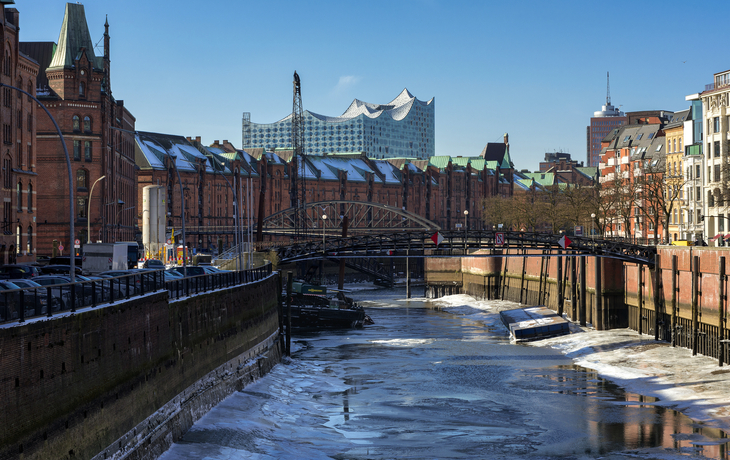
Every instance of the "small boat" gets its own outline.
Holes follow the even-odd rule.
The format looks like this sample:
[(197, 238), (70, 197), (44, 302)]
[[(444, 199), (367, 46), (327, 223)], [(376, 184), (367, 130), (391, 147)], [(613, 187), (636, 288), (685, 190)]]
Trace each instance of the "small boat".
[[(365, 313), (363, 308), (357, 304), (350, 298), (344, 295), (344, 291), (337, 291), (336, 296), (328, 295), (326, 287), (295, 281), (292, 285), (291, 306), (291, 320), (292, 328), (361, 328), (367, 324), (373, 324), (372, 319)], [(288, 307), (284, 305), (284, 313), (286, 316)]]

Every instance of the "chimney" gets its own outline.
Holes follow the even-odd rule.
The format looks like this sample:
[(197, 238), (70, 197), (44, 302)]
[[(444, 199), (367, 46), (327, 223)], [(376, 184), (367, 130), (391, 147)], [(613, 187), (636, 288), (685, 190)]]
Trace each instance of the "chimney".
[(197, 143), (201, 143), (201, 136), (196, 136), (196, 141)]

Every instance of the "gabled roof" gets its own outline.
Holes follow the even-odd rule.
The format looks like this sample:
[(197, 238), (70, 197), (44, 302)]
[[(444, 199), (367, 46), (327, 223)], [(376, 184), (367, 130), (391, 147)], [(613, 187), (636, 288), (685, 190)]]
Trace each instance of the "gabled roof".
[(20, 51), (35, 60), (39, 65), (39, 72), (36, 78), (36, 96), (44, 96), (49, 95), (50, 91), (45, 70), (49, 66), (55, 52), (56, 46), (55, 42), (19, 42)]
[(64, 18), (58, 40), (58, 44), (48, 69), (67, 68), (71, 68), (74, 64), (75, 60), (80, 56), (81, 49), (85, 48), (86, 55), (97, 69), (103, 69), (103, 58), (95, 56), (93, 43), (90, 36), (85, 15), (84, 5), (77, 3), (67, 3), (65, 11)]
[(523, 174), (529, 179), (532, 179), (541, 185), (546, 186), (552, 186), (555, 182), (555, 174), (551, 173), (527, 173)]
[(508, 144), (503, 143), (487, 143), (480, 155), (483, 158), (488, 161), (495, 161), (499, 164), (499, 168), (508, 169), (514, 167), (510, 157)]
[(678, 127), (683, 126), (683, 123), (692, 119), (691, 114), (691, 110), (690, 108), (677, 112), (669, 116), (669, 121), (666, 125), (666, 128), (669, 129)]
[(213, 173), (214, 171), (210, 165), (208, 157), (191, 143), (186, 138), (182, 136), (145, 132), (136, 132), (135, 162), (142, 169), (165, 169), (164, 157), (174, 157), (174, 162), (177, 168), (181, 171), (195, 171), (195, 164), (205, 163), (207, 171)]
[(429, 158), (429, 166), (434, 166), (440, 170), (444, 170), (453, 159), (449, 156), (433, 156)]

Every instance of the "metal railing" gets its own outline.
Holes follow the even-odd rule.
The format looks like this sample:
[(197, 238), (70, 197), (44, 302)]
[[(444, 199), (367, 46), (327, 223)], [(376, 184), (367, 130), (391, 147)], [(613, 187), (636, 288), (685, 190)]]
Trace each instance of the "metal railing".
[(29, 288), (0, 291), (0, 323), (23, 322), (27, 319), (37, 317), (51, 317), (55, 314), (70, 312), (89, 307), (93, 308), (103, 304), (109, 304), (154, 292), (168, 290), (170, 299), (175, 299), (204, 292), (257, 281), (271, 275), (272, 271), (271, 263), (262, 267), (246, 270), (200, 275), (165, 281), (164, 270), (148, 270), (114, 277)]

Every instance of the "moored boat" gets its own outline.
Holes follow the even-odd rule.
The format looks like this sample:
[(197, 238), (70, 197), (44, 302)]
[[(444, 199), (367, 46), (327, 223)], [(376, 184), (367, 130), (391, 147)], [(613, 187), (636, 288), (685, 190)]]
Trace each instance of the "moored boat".
[[(292, 328), (361, 328), (366, 324), (373, 324), (372, 320), (365, 314), (364, 309), (341, 291), (337, 291), (335, 296), (328, 294), (326, 287), (299, 282), (293, 282), (292, 286), (291, 305), (291, 320)], [(284, 307), (284, 313), (286, 316), (288, 308)]]

